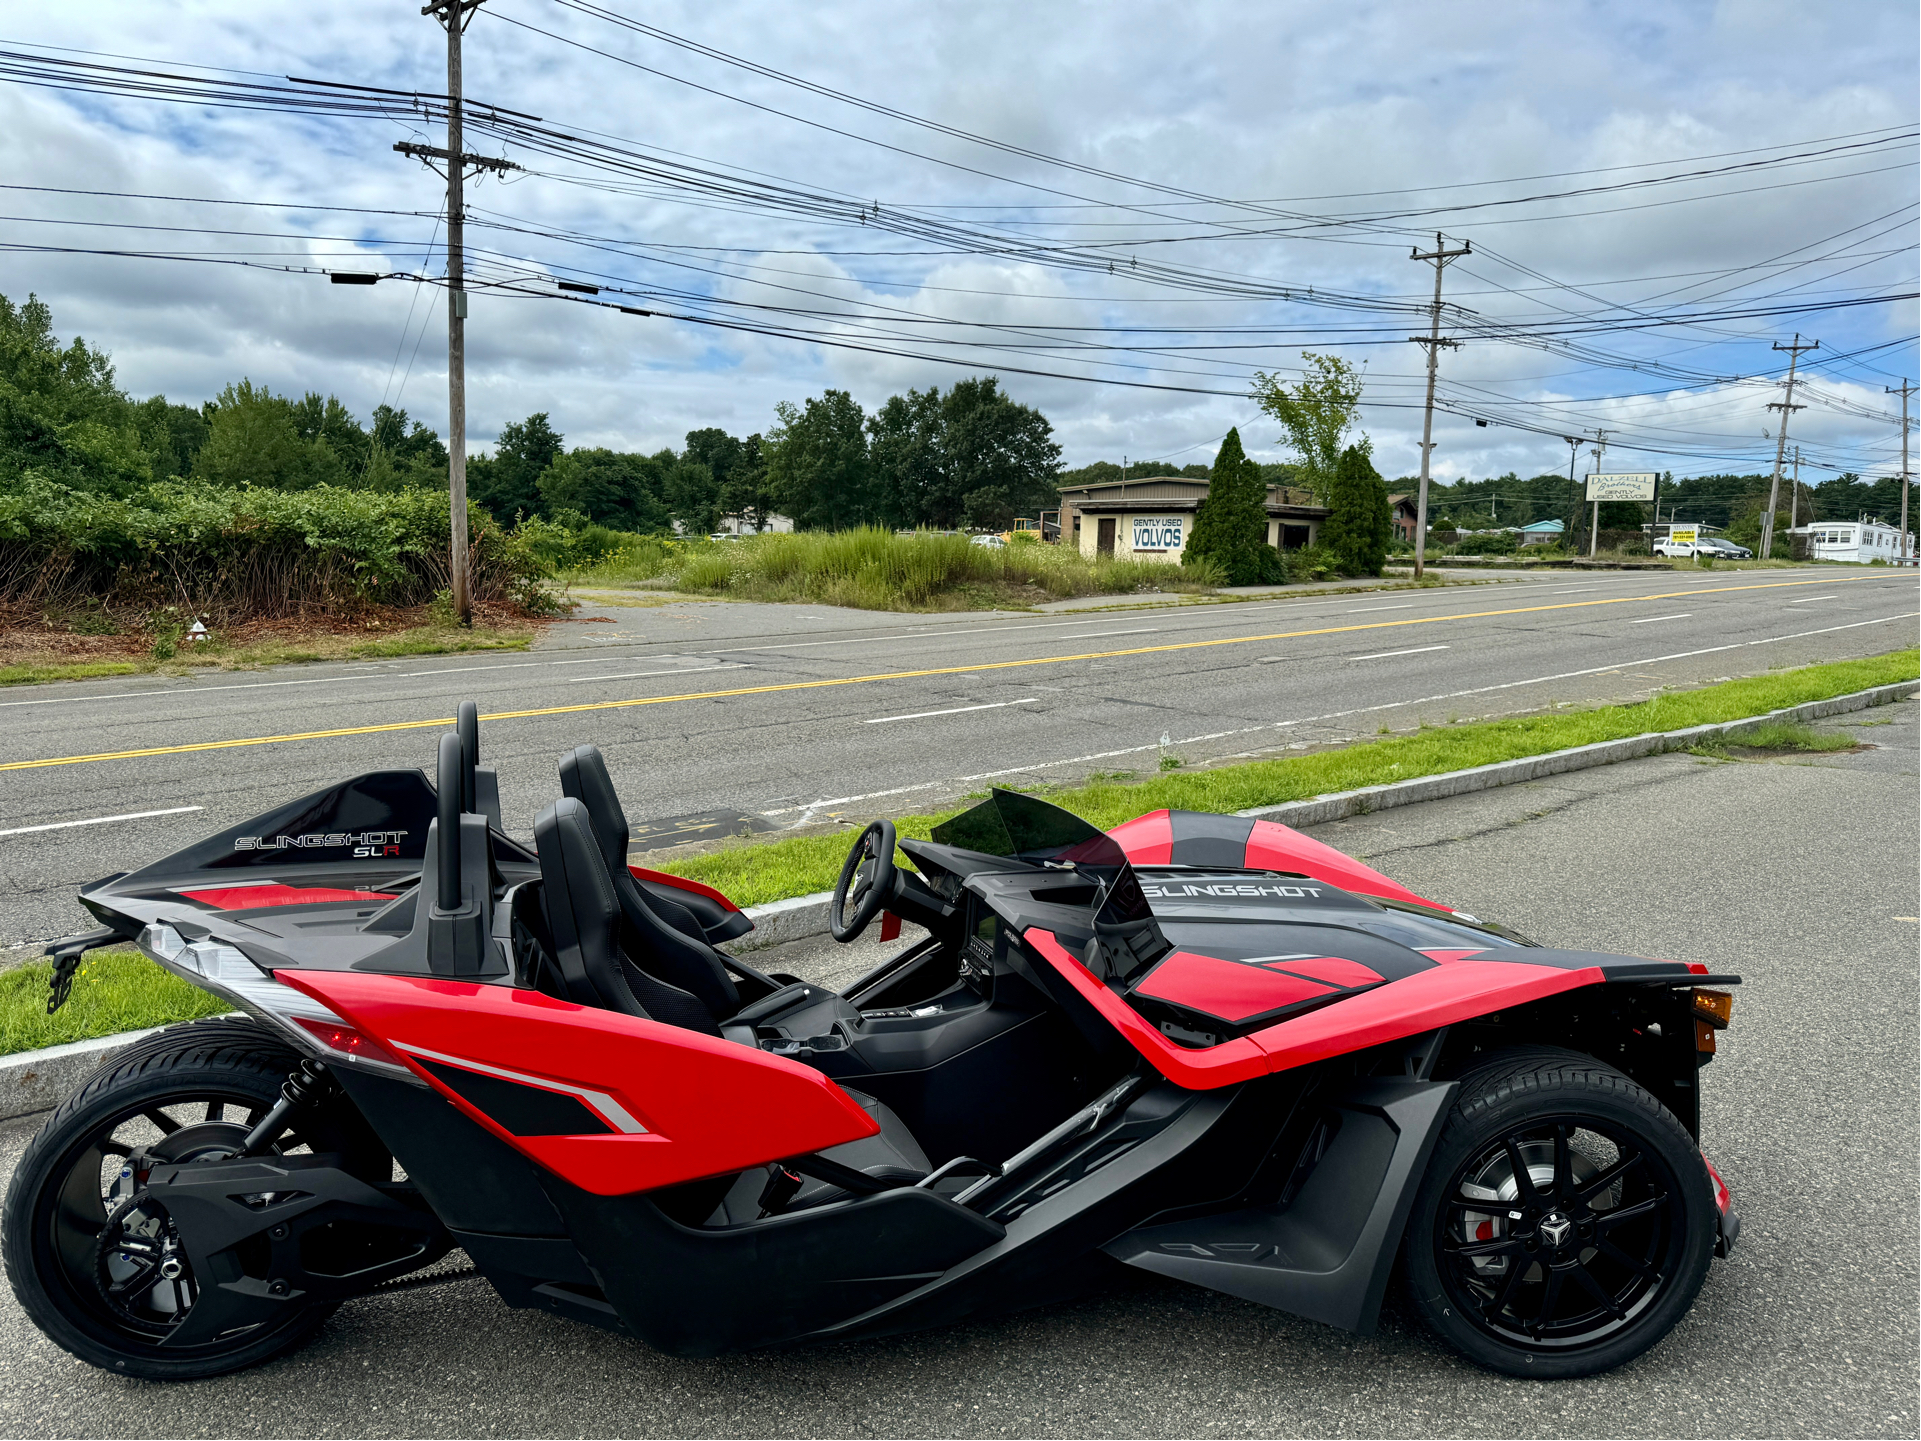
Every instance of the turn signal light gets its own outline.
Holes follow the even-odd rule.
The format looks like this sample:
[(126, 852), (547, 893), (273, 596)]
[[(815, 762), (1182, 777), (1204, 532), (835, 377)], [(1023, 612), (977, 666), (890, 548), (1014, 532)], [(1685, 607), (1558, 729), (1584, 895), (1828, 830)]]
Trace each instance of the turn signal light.
[(1728, 992), (1696, 988), (1692, 992), (1692, 1010), (1695, 1018), (1716, 1030), (1725, 1029), (1730, 1021), (1732, 1001), (1732, 995)]
[(350, 1060), (369, 1060), (405, 1070), (405, 1064), (398, 1055), (344, 1022), (320, 1020), (296, 1015), (294, 1020), (330, 1050)]

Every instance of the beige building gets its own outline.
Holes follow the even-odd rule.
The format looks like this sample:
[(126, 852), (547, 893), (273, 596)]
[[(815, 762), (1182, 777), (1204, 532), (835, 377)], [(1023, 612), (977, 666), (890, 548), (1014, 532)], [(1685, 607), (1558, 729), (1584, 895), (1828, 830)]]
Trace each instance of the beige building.
[[(1209, 481), (1187, 477), (1149, 476), (1137, 479), (1066, 486), (1061, 489), (1060, 539), (1091, 559), (1098, 555), (1179, 563), (1189, 540), (1200, 504), (1209, 494)], [(1267, 489), (1268, 543), (1286, 551), (1315, 543), (1328, 509), (1311, 503), (1306, 491), (1271, 484)]]

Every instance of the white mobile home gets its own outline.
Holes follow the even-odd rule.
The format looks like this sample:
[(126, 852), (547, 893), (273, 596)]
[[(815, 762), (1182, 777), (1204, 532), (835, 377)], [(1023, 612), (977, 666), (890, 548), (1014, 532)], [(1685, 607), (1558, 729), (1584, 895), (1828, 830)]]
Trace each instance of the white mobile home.
[[(1901, 556), (1900, 531), (1879, 521), (1854, 522), (1815, 522), (1795, 528), (1790, 534), (1807, 537), (1807, 555), (1809, 559), (1865, 564), (1878, 560), (1888, 563), (1899, 563)], [(1916, 552), (1911, 539), (1908, 551), (1909, 558), (1913, 559)]]

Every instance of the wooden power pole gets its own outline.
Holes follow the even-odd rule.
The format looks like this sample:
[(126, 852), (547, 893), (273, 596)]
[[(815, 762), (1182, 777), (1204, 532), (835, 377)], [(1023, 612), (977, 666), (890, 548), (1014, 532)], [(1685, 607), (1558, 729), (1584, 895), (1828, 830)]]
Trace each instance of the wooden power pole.
[(1785, 384), (1786, 390), (1783, 402), (1770, 402), (1767, 409), (1781, 409), (1782, 415), (1777, 438), (1777, 457), (1774, 465), (1769, 505), (1765, 514), (1758, 556), (1763, 560), (1771, 558), (1773, 530), (1778, 507), (1778, 495), (1785, 458), (1787, 434), (1791, 412), (1803, 408), (1792, 403), (1799, 352), (1819, 348), (1820, 341), (1801, 343), (1797, 332), (1791, 345), (1783, 346), (1776, 341), (1772, 349), (1790, 353), (1790, 369)]
[(1439, 351), (1444, 347), (1458, 347), (1460, 342), (1439, 336), (1441, 312), (1442, 276), (1446, 264), (1471, 252), (1471, 243), (1464, 243), (1459, 249), (1447, 250), (1442, 234), (1436, 233), (1436, 250), (1426, 254), (1414, 248), (1410, 258), (1419, 261), (1430, 261), (1435, 265), (1434, 297), (1431, 308), (1431, 327), (1429, 337), (1409, 337), (1412, 342), (1427, 347), (1427, 378), (1415, 543), (1414, 577), (1423, 578), (1429, 495), (1432, 422)]
[(1909, 445), (1909, 401), (1918, 388), (1904, 376), (1903, 385), (1898, 391), (1891, 387), (1884, 387), (1884, 393), (1899, 393), (1902, 398), (1902, 467), (1900, 521), (1901, 545), (1901, 558), (1904, 565), (1910, 557), (1909, 524), (1909, 492), (1910, 488)]
[(445, 162), (447, 189), (447, 247), (450, 497), (450, 591), (460, 625), (471, 625), (472, 605), (467, 518), (464, 323), (468, 313), (468, 296), (464, 286), (464, 171), (469, 166), (501, 172), (520, 168), (505, 160), (463, 153), (461, 37), (481, 0), (434, 0), (420, 10), (443, 25), (447, 36), (447, 146), (443, 149), (406, 142), (395, 144), (393, 150), (430, 162), (435, 159)]

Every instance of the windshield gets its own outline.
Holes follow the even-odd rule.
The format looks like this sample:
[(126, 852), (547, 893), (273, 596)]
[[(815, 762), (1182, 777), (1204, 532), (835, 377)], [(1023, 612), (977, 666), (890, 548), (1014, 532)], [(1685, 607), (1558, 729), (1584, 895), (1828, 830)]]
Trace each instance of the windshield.
[(985, 854), (1034, 862), (1063, 862), (1081, 866), (1123, 868), (1128, 862), (1120, 844), (1085, 820), (1055, 805), (1011, 791), (994, 789), (987, 800), (935, 827), (930, 836), (936, 843)]

